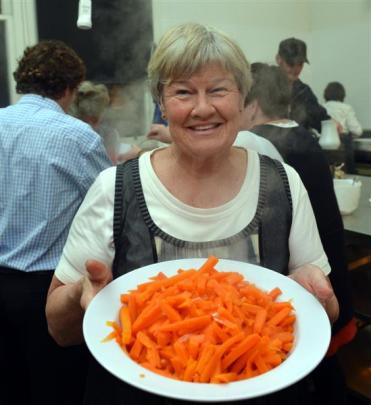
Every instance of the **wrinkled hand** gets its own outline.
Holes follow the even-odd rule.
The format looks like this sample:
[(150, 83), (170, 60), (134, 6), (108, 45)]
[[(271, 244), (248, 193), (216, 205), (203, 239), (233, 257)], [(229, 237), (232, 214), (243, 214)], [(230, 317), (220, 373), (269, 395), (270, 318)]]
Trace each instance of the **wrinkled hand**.
[(89, 304), (96, 294), (112, 280), (112, 272), (105, 264), (95, 260), (89, 260), (85, 263), (87, 274), (82, 280), (82, 291), (80, 300), (80, 304), (83, 309), (86, 310)]
[(297, 268), (289, 277), (296, 281), (317, 298), (321, 303), (325, 309), (329, 318), (332, 323), (335, 322), (339, 315), (339, 305), (329, 280), (327, 276), (325, 276), (321, 269), (316, 266), (308, 264)]
[(171, 137), (169, 130), (165, 125), (159, 124), (152, 124), (150, 129), (146, 136), (147, 136), (148, 139), (156, 140), (165, 143), (170, 143), (172, 142)]

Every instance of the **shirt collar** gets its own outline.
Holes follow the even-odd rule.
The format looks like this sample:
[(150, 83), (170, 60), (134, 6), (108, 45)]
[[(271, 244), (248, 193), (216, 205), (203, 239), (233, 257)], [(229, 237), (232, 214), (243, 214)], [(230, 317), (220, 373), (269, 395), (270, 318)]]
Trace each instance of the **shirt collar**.
[(54, 100), (50, 99), (50, 98), (35, 94), (26, 94), (21, 97), (21, 98), (18, 103), (21, 104), (32, 104), (37, 105), (41, 107), (50, 109), (58, 112), (65, 113), (61, 106)]

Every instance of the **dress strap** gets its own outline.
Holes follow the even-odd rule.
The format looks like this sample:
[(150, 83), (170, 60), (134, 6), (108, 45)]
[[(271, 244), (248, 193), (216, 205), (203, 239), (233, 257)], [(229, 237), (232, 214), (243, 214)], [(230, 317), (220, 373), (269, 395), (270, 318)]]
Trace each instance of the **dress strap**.
[(288, 242), (292, 223), (292, 199), (287, 175), (282, 163), (260, 154), (260, 160), (262, 189), (265, 191), (264, 206), (262, 207), (261, 220), (259, 230), (259, 238), (261, 258), (261, 262), (263, 266), (284, 274), (288, 274), (289, 250), (289, 246)]
[(120, 235), (121, 231), (122, 221), (124, 214), (122, 209), (123, 193), (123, 184), (124, 168), (123, 164), (119, 164), (116, 169), (115, 190), (114, 204), (113, 225), (113, 233), (114, 243), (116, 251), (119, 249), (120, 245), (119, 240), (120, 242)]

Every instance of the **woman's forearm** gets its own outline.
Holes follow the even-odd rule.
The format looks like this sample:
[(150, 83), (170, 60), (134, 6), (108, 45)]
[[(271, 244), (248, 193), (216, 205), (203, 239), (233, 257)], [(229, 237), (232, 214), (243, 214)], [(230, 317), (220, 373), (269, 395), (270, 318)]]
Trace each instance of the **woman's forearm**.
[(46, 315), (48, 323), (49, 332), (59, 345), (64, 346), (68, 346), (78, 344), (83, 341), (82, 326), (83, 317), (86, 309), (96, 294), (112, 280), (112, 273), (110, 268), (105, 264), (101, 262), (93, 260), (89, 260), (85, 263), (86, 269), (86, 274), (77, 282), (69, 284), (64, 284), (54, 275), (49, 289), (46, 307)]
[(58, 279), (54, 278), (50, 287), (46, 307), (46, 314), (49, 332), (51, 335), (60, 346), (67, 346), (79, 344), (83, 341), (82, 326), (84, 311), (80, 304), (82, 292), (82, 280), (73, 284), (62, 284)]

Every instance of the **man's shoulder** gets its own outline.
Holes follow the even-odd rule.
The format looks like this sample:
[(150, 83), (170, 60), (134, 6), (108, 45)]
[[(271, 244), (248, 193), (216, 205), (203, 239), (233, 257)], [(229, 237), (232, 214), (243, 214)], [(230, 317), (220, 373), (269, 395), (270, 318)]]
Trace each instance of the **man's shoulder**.
[(293, 92), (297, 93), (308, 92), (312, 93), (312, 91), (309, 85), (303, 82), (299, 79), (297, 79), (293, 84)]
[(66, 137), (70, 137), (74, 139), (81, 139), (82, 142), (85, 137), (90, 138), (95, 138), (100, 136), (94, 131), (90, 125), (66, 113), (62, 112), (54, 111), (51, 115), (53, 119), (54, 124), (52, 128), (55, 130), (65, 134)]

